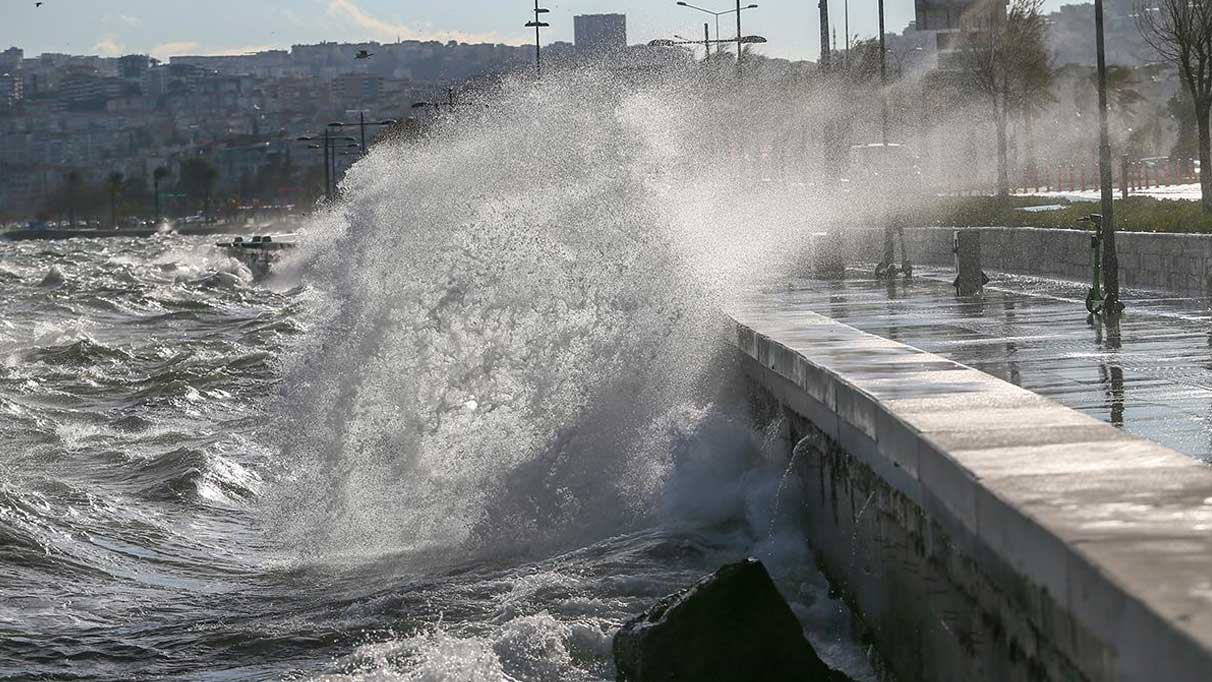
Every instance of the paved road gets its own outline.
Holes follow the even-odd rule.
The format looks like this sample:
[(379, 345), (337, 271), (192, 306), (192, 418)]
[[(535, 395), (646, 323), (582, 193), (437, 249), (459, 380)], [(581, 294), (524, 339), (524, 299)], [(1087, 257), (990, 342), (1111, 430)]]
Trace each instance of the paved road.
[(1072, 408), (1189, 455), (1212, 463), (1212, 318), (1207, 300), (1153, 297), (1141, 292), (1129, 292), (1125, 299), (1129, 308), (1116, 333), (1087, 323), (1083, 303), (1085, 289), (1079, 284), (1010, 276), (996, 276), (982, 296), (958, 298), (949, 284), (951, 273), (926, 270), (910, 283), (887, 283), (852, 277), (843, 282), (797, 281), (792, 289), (773, 290), (768, 295), (831, 317), (854, 327), (945, 356), (1046, 396)]

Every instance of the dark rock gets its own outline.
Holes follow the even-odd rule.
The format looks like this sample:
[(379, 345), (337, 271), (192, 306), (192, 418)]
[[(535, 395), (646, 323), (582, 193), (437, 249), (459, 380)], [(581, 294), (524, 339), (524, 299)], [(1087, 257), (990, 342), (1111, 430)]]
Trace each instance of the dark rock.
[(620, 682), (703, 682), (845, 682), (849, 678), (826, 667), (803, 636), (801, 626), (760, 561), (752, 559), (724, 566), (687, 589), (664, 598), (646, 612), (624, 624), (613, 640), (614, 657)]

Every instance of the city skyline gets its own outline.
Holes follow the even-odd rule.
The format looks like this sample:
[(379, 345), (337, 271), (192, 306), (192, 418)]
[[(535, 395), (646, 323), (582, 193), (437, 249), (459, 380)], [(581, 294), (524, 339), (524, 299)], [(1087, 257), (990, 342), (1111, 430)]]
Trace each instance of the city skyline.
[[(325, 41), (346, 42), (420, 40), (525, 44), (534, 38), (522, 25), (526, 19), (526, 3), (503, 3), (498, 0), (458, 0), (438, 5), (417, 0), (261, 0), (254, 4), (239, 0), (212, 0), (204, 8), (179, 0), (130, 0), (102, 3), (80, 0), (46, 0), (40, 8), (24, 0), (4, 0), (10, 3), (0, 33), (0, 49), (17, 45), (30, 57), (46, 52), (109, 56), (138, 53), (162, 59), (182, 55), (238, 54)], [(543, 42), (573, 41), (573, 15), (596, 13), (627, 13), (629, 42), (634, 44), (678, 34), (698, 36), (705, 15), (677, 6), (673, 0), (552, 0), (543, 4), (551, 10)], [(816, 2), (765, 0), (759, 9), (746, 14), (747, 26), (770, 39), (761, 52), (772, 57), (816, 60), (819, 54)], [(876, 2), (850, 2), (850, 32), (864, 37), (876, 34)], [(885, 30), (899, 33), (913, 18), (912, 2), (887, 2)], [(839, 46), (842, 42), (842, 0), (832, 0), (830, 7)], [(1061, 0), (1047, 0), (1045, 7), (1049, 12), (1065, 3)], [(702, 5), (726, 9), (729, 3), (704, 1)], [(735, 32), (722, 28), (725, 39)]]

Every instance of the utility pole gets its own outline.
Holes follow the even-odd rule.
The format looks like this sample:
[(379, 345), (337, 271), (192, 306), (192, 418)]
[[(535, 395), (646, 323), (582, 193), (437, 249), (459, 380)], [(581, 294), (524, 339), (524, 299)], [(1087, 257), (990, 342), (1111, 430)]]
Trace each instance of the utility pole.
[(821, 69), (827, 71), (829, 70), (831, 59), (831, 52), (829, 42), (829, 19), (828, 0), (819, 0), (818, 5), (820, 17), (820, 55), (819, 64)]
[[(710, 39), (709, 24), (706, 22), (704, 22), (704, 44), (706, 53), (705, 57), (705, 61), (709, 63), (710, 61)], [(718, 39), (718, 33), (717, 36)]]
[(1118, 317), (1122, 306), (1119, 300), (1118, 261), (1115, 240), (1115, 226), (1113, 216), (1113, 193), (1112, 162), (1108, 129), (1108, 113), (1104, 35), (1103, 0), (1095, 0), (1095, 16), (1100, 134), (1099, 154), (1103, 244), (1102, 263), (1102, 273), (1106, 298), (1104, 306), (1104, 315), (1113, 319)]
[(850, 45), (850, 36), (848, 20), (848, 0), (844, 0), (844, 14), (845, 50), (844, 63), (847, 69), (849, 68)]
[(742, 44), (741, 21), (741, 0), (736, 0), (736, 31), (737, 53), (737, 69), (738, 79), (742, 74)]
[(542, 74), (541, 63), (540, 29), (548, 27), (550, 24), (540, 21), (540, 15), (549, 12), (549, 9), (539, 7), (539, 0), (535, 0), (533, 12), (534, 12), (534, 20), (525, 24), (526, 27), (535, 29), (535, 39), (536, 73), (540, 79)]
[(888, 112), (886, 94), (887, 83), (886, 74), (885, 22), (884, 15), (884, 0), (878, 0), (878, 23), (879, 39), (881, 91), (882, 141), (885, 147), (888, 143)]

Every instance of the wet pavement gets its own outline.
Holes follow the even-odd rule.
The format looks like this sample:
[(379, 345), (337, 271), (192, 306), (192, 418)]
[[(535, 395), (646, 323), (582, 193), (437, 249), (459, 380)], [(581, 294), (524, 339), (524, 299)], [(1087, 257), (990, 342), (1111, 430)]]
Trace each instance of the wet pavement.
[(1128, 310), (1116, 330), (1088, 323), (1083, 304), (1086, 288), (1083, 284), (996, 274), (981, 296), (958, 298), (950, 284), (952, 272), (924, 269), (911, 282), (884, 282), (851, 273), (845, 281), (800, 280), (789, 288), (769, 292), (783, 302), (827, 316), (857, 328), (952, 359), (1049, 398), (1071, 408), (1188, 455), (1212, 463), (1212, 316), (1207, 299), (1161, 298), (1151, 292), (1127, 291), (1124, 297)]

